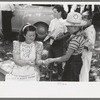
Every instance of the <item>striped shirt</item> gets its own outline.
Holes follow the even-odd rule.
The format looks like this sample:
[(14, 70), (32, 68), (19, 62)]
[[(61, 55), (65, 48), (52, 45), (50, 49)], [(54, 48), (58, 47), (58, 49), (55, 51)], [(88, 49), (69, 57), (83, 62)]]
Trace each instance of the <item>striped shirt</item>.
[(73, 55), (76, 55), (81, 54), (84, 48), (84, 47), (86, 40), (84, 36), (85, 35), (81, 35), (85, 33), (79, 32), (78, 32), (77, 35), (73, 35), (71, 36), (72, 38), (70, 42), (69, 43), (67, 52), (69, 49), (73, 49), (74, 51)]

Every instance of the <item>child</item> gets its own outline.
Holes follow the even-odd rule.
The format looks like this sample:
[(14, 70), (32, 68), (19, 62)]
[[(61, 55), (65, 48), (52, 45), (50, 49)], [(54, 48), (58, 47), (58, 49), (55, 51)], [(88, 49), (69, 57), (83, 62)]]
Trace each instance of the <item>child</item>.
[(36, 41), (36, 29), (33, 25), (29, 24), (27, 24), (23, 26), (19, 35), (19, 37), (18, 41), (13, 41), (13, 61), (5, 61), (0, 63), (0, 72), (4, 74), (6, 77), (5, 76), (6, 81), (19, 81), (23, 80), (24, 81), (39, 81), (40, 79), (40, 75), (39, 66), (43, 63), (41, 59), (42, 52), (43, 50), (43, 46), (42, 42), (40, 42)]
[(65, 65), (63, 74), (62, 81), (79, 81), (79, 75), (81, 70), (82, 64), (82, 57), (81, 59), (82, 52), (84, 48), (84, 43), (85, 45), (86, 40), (83, 34), (83, 31), (80, 29), (87, 24), (87, 22), (83, 20), (82, 19), (82, 15), (80, 13), (76, 12), (70, 12), (68, 15), (66, 20), (65, 21), (65, 25), (67, 26), (68, 32), (70, 32), (71, 35), (67, 50), (66, 49), (66, 54), (62, 56), (54, 58), (49, 58), (45, 61), (43, 62), (46, 64), (56, 62), (66, 62), (66, 65)]

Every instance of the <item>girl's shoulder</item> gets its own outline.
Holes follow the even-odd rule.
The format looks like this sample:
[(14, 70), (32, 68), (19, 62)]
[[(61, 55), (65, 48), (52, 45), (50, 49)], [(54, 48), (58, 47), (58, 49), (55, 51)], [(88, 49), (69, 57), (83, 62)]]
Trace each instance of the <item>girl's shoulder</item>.
[(19, 43), (19, 41), (15, 40), (14, 39), (13, 43)]
[(25, 42), (19, 42), (21, 41), (14, 40), (13, 42), (13, 46), (17, 46), (15, 45), (19, 46), (23, 43)]
[(15, 40), (14, 39), (13, 44), (16, 43), (18, 43), (16, 44), (24, 43), (17, 40)]
[(18, 46), (20, 44), (19, 41), (15, 40), (13, 42), (13, 46), (17, 46), (16, 45)]

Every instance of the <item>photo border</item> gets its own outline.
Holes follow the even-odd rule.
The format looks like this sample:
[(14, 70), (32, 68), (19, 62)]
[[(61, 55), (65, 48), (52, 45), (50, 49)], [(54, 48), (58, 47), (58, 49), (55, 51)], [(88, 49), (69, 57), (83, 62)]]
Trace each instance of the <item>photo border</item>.
[[(96, 91), (99, 92), (99, 91), (96, 90), (99, 90), (100, 86), (99, 85), (100, 85), (100, 83), (95, 83), (95, 82), (93, 82), (91, 83), (90, 81), (89, 83), (82, 83), (82, 84), (81, 83), (74, 83), (74, 82), (73, 83), (72, 82), (63, 82), (63, 83), (58, 82), (58, 83), (52, 82), (51, 84), (50, 82), (45, 82), (45, 83), (44, 82), (41, 82), (42, 85), (40, 85), (40, 83), (34, 83), (32, 84), (32, 83), (28, 83), (27, 81), (26, 83), (20, 82), (20, 83), (16, 82), (16, 84), (15, 83), (7, 82), (8, 83), (0, 82), (0, 99), (3, 100), (3, 98), (5, 98), (5, 100), (7, 99), (8, 100), (8, 98), (10, 98), (10, 100), (11, 100), (11, 98), (15, 100), (18, 98), (18, 99), (21, 99), (21, 100), (26, 98), (26, 100), (27, 100), (27, 97), (29, 97), (28, 100), (31, 99), (33, 100), (33, 98), (37, 98), (39, 99), (42, 98), (44, 100), (44, 98), (47, 98), (48, 97), (48, 99), (52, 100), (50, 98), (54, 99), (52, 97), (57, 98), (57, 100), (60, 99), (62, 100), (62, 98), (64, 99), (65, 97), (67, 100), (71, 99), (72, 100), (74, 99), (75, 100), (75, 99), (79, 99), (79, 100), (85, 99), (86, 100), (87, 99), (88, 100), (89, 97), (91, 100), (93, 99), (93, 100), (95, 100), (95, 99), (98, 100), (97, 98), (100, 97), (99, 93), (95, 95), (94, 97), (93, 94), (95, 94)], [(80, 1), (80, 2), (93, 2), (96, 3), (99, 2), (99, 0), (96, 0), (94, 1), (94, 0), (89, 0), (87, 1), (87, 0), (82, 0), (82, 1), (79, 0), (49, 0), (47, 1), (47, 0), (42, 0), (42, 1), (39, 0), (35, 0), (33, 1), (33, 0), (30, 0), (28, 2), (61, 2), (62, 1), (62, 2), (67, 2), (68, 1), (68, 2), (77, 2), (77, 1)], [(40, 95), (40, 93), (42, 93), (42, 91), (39, 92), (39, 89), (43, 89), (46, 88), (46, 92), (48, 90), (48, 88), (46, 88), (46, 87), (48, 87), (48, 83), (50, 87), (52, 87), (54, 85), (56, 86), (56, 90), (54, 90), (55, 88), (53, 88), (51, 89), (51, 88), (49, 88), (49, 90), (51, 90), (51, 92), (55, 93), (52, 91), (52, 89), (57, 92), (58, 94), (56, 95), (56, 96), (53, 96), (52, 93), (51, 94), (48, 93), (48, 95), (46, 94), (47, 96), (46, 97), (45, 96), (41, 96), (38, 98), (38, 95)], [(31, 90), (30, 92), (32, 92), (35, 93), (36, 92), (36, 96), (33, 95), (30, 95), (25, 97), (25, 94), (27, 94), (28, 93), (28, 91), (26, 93), (25, 90)], [(66, 91), (63, 91), (63, 89), (66, 89), (67, 90), (67, 93), (65, 94), (66, 95), (70, 94), (70, 97), (68, 96), (68, 98), (66, 98), (67, 96), (63, 96), (62, 94), (60, 98), (60, 93), (62, 93), (62, 92), (66, 92)], [(76, 97), (73, 93), (75, 93), (74, 89), (77, 88), (77, 91), (75, 91), (82, 95), (81, 96), (78, 96), (78, 93)], [(33, 89), (34, 90), (35, 87), (34, 87), (35, 85), (37, 88), (35, 89), (40, 88), (38, 89), (38, 92), (35, 91), (32, 91), (31, 89)], [(10, 0), (10, 2), (15, 2), (16, 1), (16, 2), (19, 2), (18, 0)], [(15, 90), (10, 90), (11, 88), (16, 86), (16, 89)], [(4, 1), (2, 1), (0, 0), (0, 2), (8, 2), (8, 0), (4, 0)], [(27, 0), (22, 0), (20, 2), (27, 2)], [(41, 88), (41, 87), (38, 87), (38, 85), (39, 85), (44, 87)], [(88, 87), (90, 90), (87, 92)], [(58, 90), (61, 90), (61, 91), (59, 91), (60, 93), (58, 93)], [(24, 91), (25, 93), (20, 93)], [(11, 93), (13, 94), (13, 96), (11, 96)], [(92, 92), (92, 95), (89, 92)], [(59, 98), (57, 98), (57, 95), (58, 95)], [(87, 94), (87, 96), (83, 94)], [(45, 86), (44, 84), (46, 84), (46, 87)], [(81, 94), (80, 91), (83, 93)], [(31, 84), (31, 86), (29, 86)], [(80, 86), (79, 84), (81, 84)], [(33, 84), (34, 86), (32, 86)], [(27, 87), (25, 87), (26, 85)], [(20, 89), (22, 89), (21, 91)], [(16, 93), (15, 91), (17, 91)], [(71, 93), (73, 94), (71, 95)], [(21, 98), (19, 98), (20, 96)], [(23, 84), (25, 84), (23, 85)], [(37, 85), (37, 84), (39, 84)], [(72, 89), (70, 90), (70, 89)], [(12, 92), (10, 93), (10, 92)], [(91, 97), (93, 97), (91, 98)], [(81, 98), (83, 98), (81, 99)], [(44, 84), (43, 83), (44, 83)], [(65, 84), (64, 83), (65, 83)], [(50, 85), (51, 85), (51, 86)], [(28, 86), (29, 86), (29, 87)], [(32, 86), (32, 87), (31, 86)], [(59, 87), (58, 87), (59, 86)], [(1, 90), (2, 90), (2, 91)], [(92, 91), (93, 90), (93, 91)], [(2, 92), (2, 93), (1, 93)], [(15, 92), (15, 93), (14, 93)], [(19, 93), (18, 93), (19, 92)], [(69, 93), (70, 92), (70, 93)], [(85, 92), (86, 92), (86, 93)], [(38, 93), (39, 93), (39, 94)], [(88, 93), (88, 94), (87, 94)]]

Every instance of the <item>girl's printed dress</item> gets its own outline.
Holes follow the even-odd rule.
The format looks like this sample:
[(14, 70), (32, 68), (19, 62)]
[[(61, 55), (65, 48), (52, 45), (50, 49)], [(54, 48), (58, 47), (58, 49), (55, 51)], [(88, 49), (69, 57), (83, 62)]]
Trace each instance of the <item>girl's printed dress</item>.
[(7, 81), (12, 80), (16, 81), (20, 80), (27, 81), (25, 80), (38, 81), (40, 80), (39, 70), (38, 66), (35, 65), (35, 59), (36, 61), (37, 55), (37, 54), (42, 55), (43, 46), (42, 42), (38, 42), (36, 41), (35, 43), (27, 44), (24, 42), (13, 41), (13, 52), (21, 56), (20, 57), (20, 58), (25, 61), (32, 61), (30, 62), (34, 63), (34, 66), (30, 66), (28, 65), (22, 66), (22, 67), (14, 63), (16, 62), (8, 60), (0, 63), (0, 68), (8, 72), (8, 73), (10, 73), (5, 76), (5, 80), (9, 80)]

